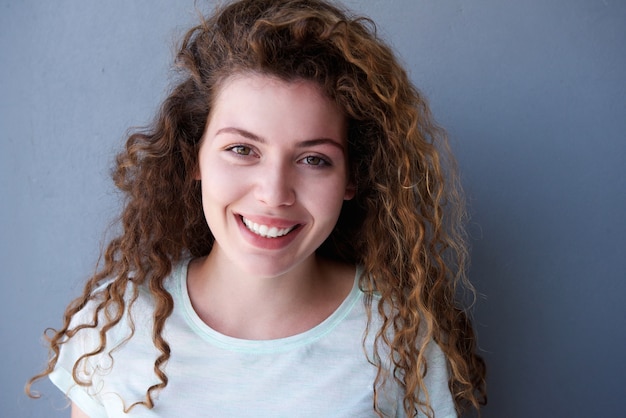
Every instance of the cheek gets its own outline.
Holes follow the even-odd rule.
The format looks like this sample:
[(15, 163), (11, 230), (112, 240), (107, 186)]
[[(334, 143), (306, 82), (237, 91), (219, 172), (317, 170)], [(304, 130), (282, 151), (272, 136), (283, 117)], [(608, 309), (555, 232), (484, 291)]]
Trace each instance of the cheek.
[(232, 187), (226, 182), (221, 181), (220, 175), (215, 177), (205, 178), (202, 181), (202, 205), (205, 221), (214, 237), (218, 242), (222, 239), (225, 232), (230, 221), (228, 217), (227, 209), (231, 203), (237, 200), (237, 198)]
[(229, 177), (218, 173), (213, 173), (216, 174), (209, 177), (204, 177), (202, 180), (202, 188), (203, 204), (205, 207), (226, 204), (236, 198), (239, 192), (236, 184)]
[(230, 172), (217, 164), (205, 164), (201, 173), (202, 204), (207, 218), (220, 211), (222, 211), (223, 207), (235, 200), (240, 192), (239, 188), (237, 187), (238, 183)]
[(336, 181), (320, 182), (311, 187), (311, 189), (305, 194), (312, 210), (320, 217), (327, 218), (327, 222), (335, 222), (338, 217), (344, 202), (346, 190), (346, 185), (344, 181), (338, 180)]
[(218, 157), (208, 152), (201, 161), (199, 173), (202, 184), (202, 188), (203, 194), (219, 196), (226, 194), (242, 181), (236, 181), (239, 177), (230, 165), (226, 164)]

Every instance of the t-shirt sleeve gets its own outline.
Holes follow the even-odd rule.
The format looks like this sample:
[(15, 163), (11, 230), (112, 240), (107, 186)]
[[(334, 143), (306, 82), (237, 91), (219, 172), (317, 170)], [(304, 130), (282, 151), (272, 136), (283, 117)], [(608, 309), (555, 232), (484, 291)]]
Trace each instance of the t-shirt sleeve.
[[(445, 355), (439, 346), (432, 340), (426, 349), (426, 358), (428, 367), (424, 382), (428, 391), (431, 407), (435, 414), (435, 418), (457, 418), (455, 406), (448, 384), (448, 367)], [(403, 400), (400, 395), (397, 406), (398, 418), (406, 418), (402, 404)], [(423, 418), (426, 416), (420, 411), (416, 417)]]
[[(98, 396), (98, 387), (97, 380), (93, 379), (93, 385), (89, 386), (79, 385), (74, 379), (72, 371), (76, 362), (80, 356), (98, 347), (99, 337), (97, 329), (91, 328), (86, 328), (79, 331), (65, 343), (61, 346), (58, 360), (54, 370), (49, 376), (50, 380), (74, 403), (91, 418), (107, 418), (105, 409)], [(79, 380), (90, 382), (99, 368), (97, 356), (81, 361), (77, 370)], [(78, 324), (90, 322), (94, 306), (90, 303), (72, 319), (72, 327)]]

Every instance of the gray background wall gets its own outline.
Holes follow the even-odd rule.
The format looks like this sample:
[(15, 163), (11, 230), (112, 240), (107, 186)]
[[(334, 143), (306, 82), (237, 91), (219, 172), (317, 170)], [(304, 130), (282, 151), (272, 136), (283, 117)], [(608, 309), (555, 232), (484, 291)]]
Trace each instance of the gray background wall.
[[(626, 2), (619, 0), (394, 0), (350, 0), (345, 4), (376, 19), (382, 34), (400, 54), (416, 84), (428, 95), (436, 117), (448, 130), (461, 165), (472, 212), (473, 262), (471, 276), (481, 295), (474, 311), (480, 343), (489, 367), (490, 402), (484, 417), (623, 417), (626, 394), (626, 220)], [(44, 399), (32, 402), (22, 394), (23, 383), (46, 362), (40, 334), (45, 327), (58, 325), (63, 308), (92, 270), (102, 242), (102, 232), (117, 211), (117, 199), (107, 174), (127, 128), (147, 123), (166, 90), (174, 40), (195, 17), (194, 1), (34, 1), (0, 0), (0, 334), (3, 346), (0, 362), (0, 417), (64, 417), (64, 400), (48, 382), (38, 385)]]

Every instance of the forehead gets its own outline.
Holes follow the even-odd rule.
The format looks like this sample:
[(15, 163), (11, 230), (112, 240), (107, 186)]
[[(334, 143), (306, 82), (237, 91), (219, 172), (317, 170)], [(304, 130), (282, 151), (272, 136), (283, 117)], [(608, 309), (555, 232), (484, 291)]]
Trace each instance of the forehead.
[(212, 127), (218, 129), (228, 126), (248, 130), (258, 135), (281, 136), (286, 135), (298, 139), (310, 139), (314, 137), (330, 137), (344, 141), (347, 134), (347, 119), (339, 106), (322, 92), (322, 88), (315, 82), (300, 79), (287, 81), (272, 76), (255, 74), (238, 74), (227, 78), (221, 83), (216, 93), (209, 116), (207, 131)]

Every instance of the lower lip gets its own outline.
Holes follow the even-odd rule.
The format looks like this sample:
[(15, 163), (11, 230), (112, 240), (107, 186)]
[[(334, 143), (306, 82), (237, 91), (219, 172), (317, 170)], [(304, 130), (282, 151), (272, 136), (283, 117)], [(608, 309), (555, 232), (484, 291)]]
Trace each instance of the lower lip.
[(287, 246), (295, 239), (302, 229), (301, 226), (298, 226), (287, 234), (281, 237), (271, 238), (263, 237), (253, 232), (246, 227), (240, 215), (236, 215), (236, 220), (240, 230), (247, 242), (258, 248), (273, 250), (278, 250)]

